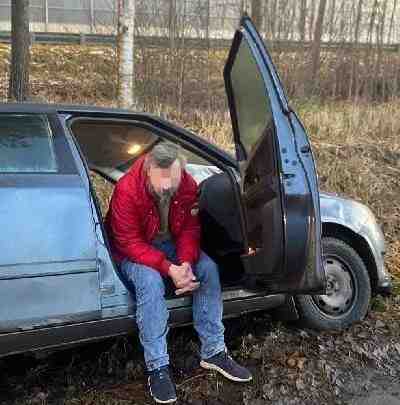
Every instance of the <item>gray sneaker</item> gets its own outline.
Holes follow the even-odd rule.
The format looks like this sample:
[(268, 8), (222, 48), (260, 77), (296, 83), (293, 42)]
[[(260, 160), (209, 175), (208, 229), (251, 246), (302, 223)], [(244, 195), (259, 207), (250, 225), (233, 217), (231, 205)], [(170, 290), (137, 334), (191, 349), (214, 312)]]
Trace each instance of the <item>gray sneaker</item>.
[(218, 372), (230, 380), (237, 382), (248, 382), (252, 380), (252, 376), (249, 370), (235, 362), (224, 350), (210, 358), (201, 360), (200, 365), (203, 369), (214, 370)]
[(150, 394), (153, 398), (156, 403), (166, 404), (176, 402), (177, 398), (176, 393), (175, 386), (171, 379), (168, 366), (162, 367), (153, 371), (149, 372), (148, 383)]

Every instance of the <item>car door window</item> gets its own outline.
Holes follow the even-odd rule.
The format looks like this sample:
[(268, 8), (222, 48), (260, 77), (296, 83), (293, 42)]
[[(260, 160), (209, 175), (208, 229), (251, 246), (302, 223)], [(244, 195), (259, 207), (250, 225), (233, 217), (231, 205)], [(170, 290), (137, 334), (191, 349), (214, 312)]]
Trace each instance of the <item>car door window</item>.
[[(92, 182), (95, 193), (98, 198), (101, 211), (104, 217), (107, 211), (114, 185), (130, 168), (138, 158), (151, 149), (155, 144), (163, 139), (150, 125), (146, 127), (142, 124), (107, 118), (85, 118), (73, 119), (70, 125), (71, 130), (91, 171)], [(180, 151), (186, 162), (186, 170), (195, 180), (199, 184), (209, 177), (220, 172), (218, 168), (197, 153), (181, 146)]]
[(245, 149), (248, 157), (256, 145), (258, 140), (261, 138), (266, 127), (270, 126), (272, 122), (272, 114), (269, 99), (266, 94), (264, 82), (248, 43), (245, 37), (241, 42), (239, 47), (237, 56), (232, 67), (231, 76), (233, 95), (239, 130), (241, 137), (241, 142)]
[(150, 131), (144, 128), (127, 124), (122, 122), (91, 119), (80, 119), (72, 124), (72, 131), (79, 144), (88, 163), (91, 168), (102, 168), (117, 169), (121, 171), (126, 171), (140, 155), (144, 153), (157, 141), (158, 137)]
[(37, 173), (46, 173), (57, 172), (57, 165), (54, 150), (52, 132), (47, 117), (39, 114), (2, 114), (0, 117), (0, 172), (5, 173), (32, 172)]
[[(71, 129), (88, 163), (90, 168), (99, 171), (106, 169), (109, 174), (111, 169), (122, 173), (127, 171), (139, 157), (151, 149), (157, 142), (161, 141), (161, 137), (149, 128), (138, 125), (110, 120), (80, 119), (72, 123)], [(199, 178), (204, 178), (210, 165), (208, 161), (197, 154), (185, 148), (181, 148), (181, 152), (187, 163), (187, 167), (189, 171)]]

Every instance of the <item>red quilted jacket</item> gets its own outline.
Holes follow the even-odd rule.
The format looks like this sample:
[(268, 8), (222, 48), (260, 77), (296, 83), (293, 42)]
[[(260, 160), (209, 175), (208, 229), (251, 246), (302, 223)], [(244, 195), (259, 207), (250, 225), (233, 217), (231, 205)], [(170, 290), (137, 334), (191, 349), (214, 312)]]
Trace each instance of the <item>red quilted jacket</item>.
[[(171, 263), (166, 257), (164, 253), (151, 245), (152, 241), (158, 233), (160, 228), (160, 219), (156, 203), (147, 186), (147, 176), (143, 169), (145, 157), (141, 157), (132, 167), (117, 183), (114, 190), (105, 222), (106, 229), (109, 239), (114, 260), (119, 263), (125, 258), (133, 262), (149, 266), (159, 271), (163, 276), (167, 276)], [(176, 244), (177, 256), (180, 263), (187, 262), (193, 264), (198, 260), (200, 240), (200, 224), (198, 216), (197, 186), (194, 180), (187, 172), (183, 171), (179, 188), (171, 200), (169, 215), (169, 230)]]

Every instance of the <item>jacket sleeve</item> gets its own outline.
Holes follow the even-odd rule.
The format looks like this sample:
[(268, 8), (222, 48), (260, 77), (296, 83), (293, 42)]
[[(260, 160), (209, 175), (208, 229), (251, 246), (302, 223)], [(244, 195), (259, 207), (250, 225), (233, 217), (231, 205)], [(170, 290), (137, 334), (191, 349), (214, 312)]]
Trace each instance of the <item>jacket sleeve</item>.
[(200, 240), (201, 230), (199, 217), (198, 196), (198, 188), (194, 180), (190, 177), (191, 183), (191, 190), (188, 198), (185, 202), (185, 212), (184, 223), (181, 232), (176, 240), (176, 244), (177, 256), (180, 263), (187, 262), (192, 265), (196, 263), (199, 257), (200, 249)]
[(113, 237), (113, 242), (119, 251), (131, 261), (151, 267), (160, 272), (163, 276), (167, 276), (171, 262), (167, 260), (165, 254), (161, 251), (155, 248), (144, 239), (140, 218), (143, 214), (140, 211), (134, 201), (134, 196), (123, 188), (119, 188), (117, 183), (110, 205), (110, 224)]

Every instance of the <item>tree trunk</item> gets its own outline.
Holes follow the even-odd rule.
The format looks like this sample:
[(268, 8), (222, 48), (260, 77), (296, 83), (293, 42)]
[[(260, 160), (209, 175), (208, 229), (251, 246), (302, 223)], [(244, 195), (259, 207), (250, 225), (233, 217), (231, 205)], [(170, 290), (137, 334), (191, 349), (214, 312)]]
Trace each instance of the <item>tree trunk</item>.
[(291, 11), (289, 24), (288, 31), (288, 39), (293, 40), (299, 39), (298, 38), (296, 35), (296, 24), (295, 24), (297, 16), (296, 8), (292, 6)]
[(379, 44), (382, 45), (383, 45), (384, 39), (385, 25), (387, 12), (388, 6), (388, 0), (385, 0), (382, 5), (381, 17), (379, 23)]
[(388, 32), (387, 43), (389, 44), (392, 40), (392, 36), (394, 21), (397, 5), (397, 0), (394, 0), (391, 17), (390, 22), (389, 30)]
[(256, 27), (259, 32), (261, 32), (263, 27), (263, 18), (262, 11), (261, 0), (251, 0), (251, 16), (252, 20)]
[(312, 47), (311, 52), (311, 63), (312, 67), (310, 84), (313, 92), (315, 90), (316, 86), (317, 75), (319, 71), (320, 65), (320, 52), (321, 46), (322, 30), (324, 19), (327, 1), (325, 0), (320, 0), (317, 19), (315, 24), (315, 28)]
[(354, 94), (356, 101), (359, 96), (359, 73), (358, 69), (359, 65), (359, 57), (360, 53), (357, 48), (359, 42), (361, 21), (362, 17), (363, 3), (364, 0), (359, 0), (357, 8), (355, 27), (354, 36), (354, 45), (357, 56), (355, 59), (354, 55), (354, 51), (352, 57), (353, 58), (352, 63), (351, 84), (349, 87), (351, 90), (354, 82)]
[(329, 26), (329, 41), (333, 41), (333, 39), (335, 35), (335, 20), (336, 4), (336, 0), (332, 0), (331, 5), (330, 19)]
[(119, 14), (118, 29), (117, 50), (119, 62), (118, 73), (118, 103), (121, 108), (129, 108), (136, 107), (136, 100), (134, 94), (134, 23), (135, 9), (134, 0), (119, 0)]
[(379, 6), (378, 0), (374, 0), (369, 23), (368, 34), (367, 33), (368, 39), (368, 43), (369, 47), (368, 48), (367, 59), (368, 71), (371, 72), (367, 77), (367, 96), (371, 98), (372, 96), (374, 84), (374, 75), (373, 77), (374, 72), (373, 68), (374, 64), (373, 43), (373, 34), (377, 12), (378, 4)]
[(175, 48), (175, 41), (177, 34), (177, 5), (176, 0), (170, 0), (169, 13), (169, 30), (170, 50), (171, 50)]
[(29, 77), (30, 55), (30, 45), (29, 20), (29, 0), (12, 0), (11, 7), (11, 26), (12, 31), (11, 36), (12, 49), (11, 50), (11, 57), (10, 76), (8, 96), (10, 101), (26, 101), (29, 97)]
[(373, 30), (375, 22), (376, 14), (377, 14), (378, 0), (375, 0), (373, 4), (370, 20), (369, 24), (368, 35), (368, 42), (372, 47), (372, 42)]
[(276, 29), (277, 23), (276, 25), (277, 17), (277, 1), (279, 0), (272, 0), (271, 5), (271, 16), (270, 20), (271, 26), (271, 39), (274, 41), (276, 38)]
[(305, 41), (306, 25), (307, 2), (307, 0), (302, 0), (298, 3), (300, 4), (299, 23), (300, 40), (304, 42)]
[(386, 96), (386, 83), (383, 72), (381, 72), (381, 67), (384, 59), (383, 46), (384, 32), (386, 17), (388, 2), (388, 0), (385, 0), (382, 5), (381, 16), (378, 27), (377, 38), (377, 43), (378, 49), (375, 70), (375, 75), (374, 75), (376, 82), (375, 89), (376, 97), (380, 97), (381, 99), (385, 100)]
[(309, 22), (309, 31), (308, 33), (309, 37), (309, 41), (313, 41), (314, 26), (315, 14), (315, 0), (311, 0), (311, 2), (310, 6), (311, 12), (308, 14), (310, 15)]
[(285, 36), (286, 9), (287, 3), (286, 1), (281, 1), (283, 2), (280, 2), (279, 12), (279, 16), (278, 35), (278, 39), (281, 40), (286, 40), (287, 38)]

